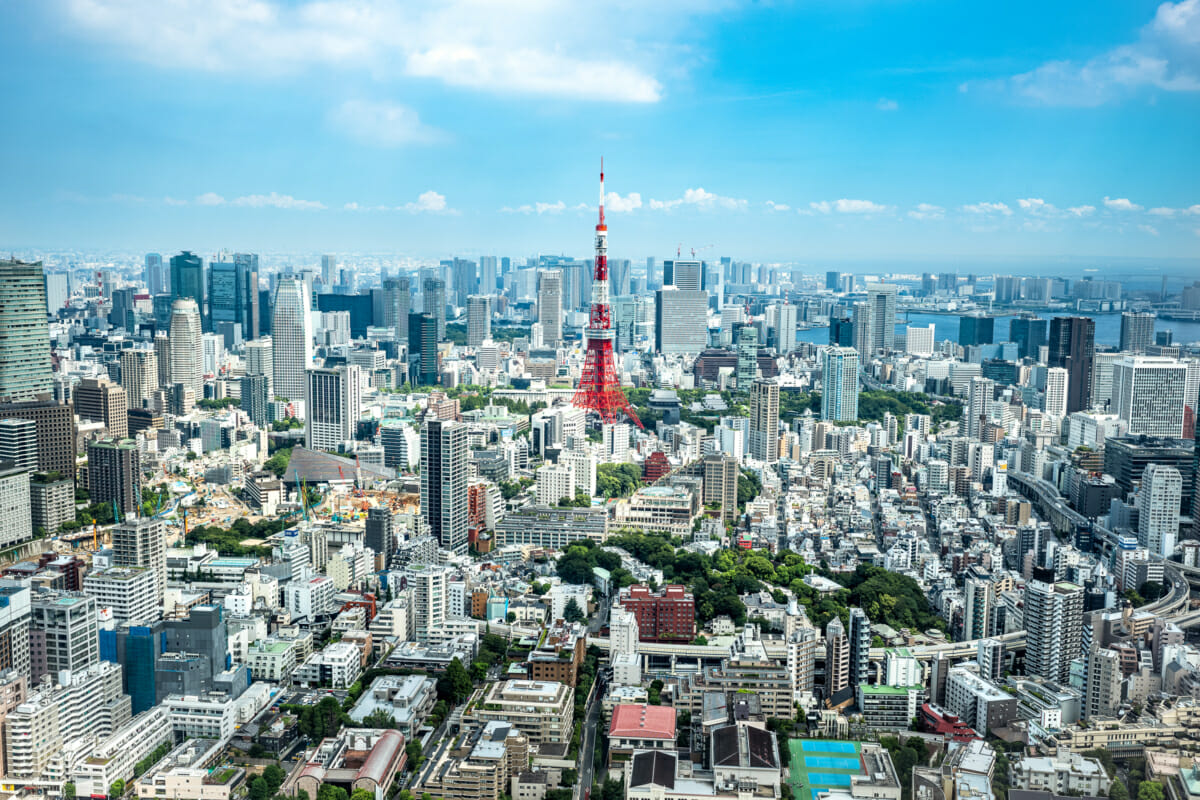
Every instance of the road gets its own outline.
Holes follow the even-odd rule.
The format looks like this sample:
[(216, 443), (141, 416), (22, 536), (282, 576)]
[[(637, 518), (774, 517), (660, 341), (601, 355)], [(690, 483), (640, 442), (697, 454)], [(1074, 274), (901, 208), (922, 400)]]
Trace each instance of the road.
[(580, 754), (579, 782), (574, 791), (575, 800), (582, 800), (584, 789), (591, 787), (594, 779), (594, 752), (599, 724), (601, 690), (597, 686), (591, 695), (591, 702), (583, 720), (583, 727)]

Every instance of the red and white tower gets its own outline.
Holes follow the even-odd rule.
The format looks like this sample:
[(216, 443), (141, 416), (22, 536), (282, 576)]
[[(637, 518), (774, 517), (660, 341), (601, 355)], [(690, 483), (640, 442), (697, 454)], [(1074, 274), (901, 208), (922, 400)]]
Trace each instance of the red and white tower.
[(621, 389), (615, 364), (607, 263), (607, 229), (604, 213), (604, 183), (603, 160), (601, 160), (599, 216), (595, 238), (595, 259), (585, 359), (581, 379), (573, 400), (573, 405), (598, 413), (604, 423), (618, 422), (622, 413), (641, 428), (641, 424)]

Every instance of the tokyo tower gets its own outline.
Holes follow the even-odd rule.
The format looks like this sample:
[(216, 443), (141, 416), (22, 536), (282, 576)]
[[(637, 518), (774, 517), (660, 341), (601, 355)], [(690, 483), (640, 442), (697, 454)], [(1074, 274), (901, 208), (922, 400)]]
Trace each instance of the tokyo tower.
[(601, 160), (599, 218), (595, 231), (595, 259), (585, 361), (579, 385), (573, 399), (573, 406), (596, 412), (604, 423), (619, 422), (622, 413), (639, 427), (643, 427), (621, 389), (615, 366), (607, 261), (607, 229), (604, 213), (604, 183), (603, 160)]

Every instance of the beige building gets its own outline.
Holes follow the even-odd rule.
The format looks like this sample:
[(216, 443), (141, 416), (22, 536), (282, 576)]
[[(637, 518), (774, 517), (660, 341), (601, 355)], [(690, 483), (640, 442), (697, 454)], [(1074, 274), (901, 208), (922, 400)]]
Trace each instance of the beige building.
[(476, 722), (481, 725), (491, 722), (508, 723), (520, 731), (534, 745), (553, 743), (569, 743), (572, 731), (574, 708), (574, 691), (564, 683), (521, 680), (510, 680), (493, 684), (476, 692), (464, 715), (464, 723)]
[(434, 751), (423, 766), (414, 786), (415, 794), (426, 794), (446, 800), (496, 800), (507, 793), (511, 780), (527, 768), (529, 761), (529, 741), (514, 725), (492, 721), (482, 728), (470, 733), (455, 747), (456, 740), (444, 739)]
[(649, 486), (639, 490), (625, 503), (618, 505), (616, 511), (616, 526), (635, 528), (681, 536), (690, 534), (694, 521), (700, 510), (698, 497), (682, 486)]

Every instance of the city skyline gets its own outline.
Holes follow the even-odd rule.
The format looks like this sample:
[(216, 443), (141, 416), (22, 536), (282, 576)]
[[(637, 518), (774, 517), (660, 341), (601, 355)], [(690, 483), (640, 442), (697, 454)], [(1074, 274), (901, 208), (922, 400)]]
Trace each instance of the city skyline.
[[(1183, 271), (1200, 243), (1200, 196), (1193, 193), (1200, 159), (1192, 137), (1198, 111), (1200, 2), (1069, 4), (1053, 16), (1030, 4), (1013, 5), (995, 19), (947, 2), (750, 6), (720, 2), (687, 9), (661, 4), (649, 11), (616, 5), (511, 7), (505, 15), (458, 2), (423, 9), (376, 1), (349, 8), (310, 3), (174, 4), (65, 0), (2, 11), (3, 85), (14, 120), (0, 136), (12, 158), (9, 193), (0, 208), (0, 247), (21, 254), (52, 247), (136, 250), (389, 252), (423, 259), (461, 253), (587, 252), (595, 206), (593, 177), (602, 153), (608, 165), (614, 256), (668, 255), (678, 246), (749, 259), (796, 263), (954, 261), (966, 268), (1025, 263), (1033, 273), (1090, 260), (1100, 265), (1140, 262)], [(597, 52), (593, 31), (610, 31)]]

